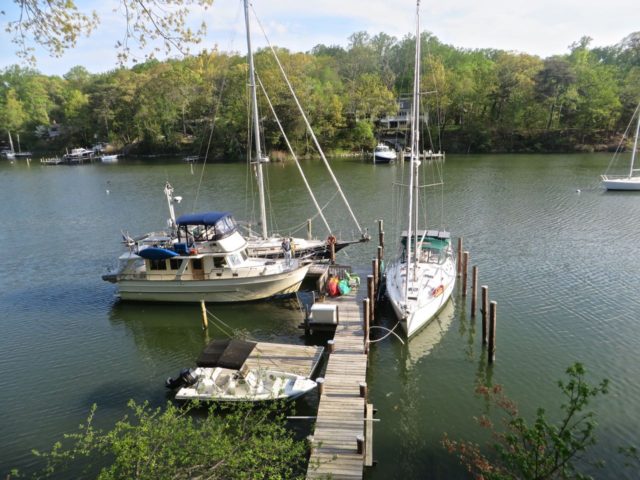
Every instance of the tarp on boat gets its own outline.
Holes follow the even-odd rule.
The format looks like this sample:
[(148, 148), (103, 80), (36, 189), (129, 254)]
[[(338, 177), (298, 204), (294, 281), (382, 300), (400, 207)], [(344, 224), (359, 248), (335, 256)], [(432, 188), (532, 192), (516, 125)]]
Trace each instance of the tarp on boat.
[(184, 214), (180, 216), (176, 219), (176, 223), (181, 226), (186, 225), (214, 225), (223, 218), (232, 216), (230, 212), (205, 212), (201, 213)]
[(232, 339), (230, 340), (215, 340), (209, 343), (202, 352), (196, 362), (197, 366), (212, 368), (219, 367), (237, 370), (240, 369), (255, 347), (257, 343), (240, 340)]

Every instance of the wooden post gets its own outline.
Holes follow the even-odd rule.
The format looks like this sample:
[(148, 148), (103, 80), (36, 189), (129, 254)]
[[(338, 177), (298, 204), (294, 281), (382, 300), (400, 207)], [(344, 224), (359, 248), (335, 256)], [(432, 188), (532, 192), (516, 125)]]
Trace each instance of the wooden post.
[(335, 258), (336, 260), (335, 253), (335, 244), (334, 242), (330, 242), (330, 260), (331, 264), (335, 264)]
[(469, 253), (470, 252), (467, 251), (463, 252), (462, 267), (462, 296), (466, 298), (467, 290), (467, 267), (468, 263)]
[(461, 276), (461, 272), (462, 264), (461, 262), (462, 258), (463, 237), (458, 237), (457, 256), (457, 276), (459, 277)]
[(314, 450), (314, 437), (311, 435), (310, 435), (306, 437), (309, 445), (310, 453), (311, 456), (313, 456)]
[(471, 296), (472, 294), (471, 301), (471, 318), (475, 318), (476, 314), (477, 292), (478, 268), (477, 266), (472, 266), (472, 277)]
[(363, 313), (364, 321), (364, 347), (365, 353), (368, 353), (369, 344), (370, 322), (370, 314), (369, 299), (365, 298), (362, 302)]
[(365, 382), (360, 382), (359, 385), (359, 389), (360, 397), (366, 399), (367, 397), (367, 383)]
[(383, 274), (383, 268), (384, 250), (382, 246), (378, 246), (377, 248), (378, 270), (378, 284), (381, 282)]
[(324, 386), (325, 379), (323, 377), (319, 377), (317, 378), (316, 379), (317, 386), (318, 388), (318, 392), (319, 396), (322, 396), (324, 393), (325, 384)]
[(304, 322), (304, 330), (305, 336), (309, 336), (311, 334), (310, 325), (309, 327), (310, 320), (310, 316), (311, 312), (309, 306), (306, 306), (305, 311), (306, 309), (306, 312)]
[(375, 306), (374, 295), (374, 282), (373, 275), (367, 275), (367, 286), (369, 302), (370, 312), (370, 320), (372, 323), (375, 319), (375, 311), (374, 304)]
[(327, 341), (327, 350), (329, 354), (330, 354), (334, 353), (335, 349), (335, 341), (332, 339)]
[(360, 434), (356, 436), (357, 452), (360, 456), (364, 454), (364, 435)]
[(381, 219), (378, 220), (379, 236), (379, 247), (383, 247), (381, 248), (384, 249), (384, 237), (383, 220)]
[(307, 239), (310, 240), (312, 239), (312, 223), (311, 219), (307, 219)]
[(491, 300), (490, 305), (489, 333), (488, 356), (488, 360), (489, 364), (494, 363), (495, 359), (496, 343), (496, 318), (497, 302)]
[(379, 262), (377, 258), (372, 260), (372, 272), (374, 279), (374, 298), (377, 298), (377, 294), (379, 286)]
[(208, 321), (206, 308), (204, 300), (201, 300), (202, 320), (202, 329), (205, 330), (208, 328)]
[(486, 346), (488, 339), (488, 316), (489, 312), (488, 293), (488, 286), (484, 285), (481, 288), (481, 298), (482, 328), (482, 344)]

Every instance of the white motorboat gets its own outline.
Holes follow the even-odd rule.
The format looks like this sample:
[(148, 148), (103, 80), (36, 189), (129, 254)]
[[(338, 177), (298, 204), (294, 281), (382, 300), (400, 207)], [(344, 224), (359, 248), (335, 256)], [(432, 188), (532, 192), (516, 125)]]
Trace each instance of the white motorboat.
[[(635, 166), (636, 159), (638, 148), (638, 140), (640, 133), (640, 103), (635, 111), (634, 116), (637, 117), (637, 122), (629, 170), (627, 175), (609, 175), (605, 174), (601, 176), (601, 183), (604, 188), (608, 190), (633, 191), (640, 191), (640, 169)], [(610, 168), (619, 154), (620, 147), (609, 164)], [(623, 140), (627, 137), (625, 133)]]
[(95, 157), (95, 152), (92, 150), (84, 148), (74, 148), (69, 152), (65, 153), (63, 156), (64, 161), (68, 163), (83, 163), (86, 161), (90, 161)]
[(420, 86), (420, 24), (418, 3), (416, 11), (416, 49), (414, 69), (413, 103), (411, 122), (411, 150), (410, 171), (406, 209), (407, 229), (401, 234), (399, 251), (396, 258), (389, 265), (386, 272), (387, 295), (395, 313), (406, 335), (410, 337), (431, 321), (444, 307), (450, 299), (456, 281), (456, 265), (449, 231), (420, 229), (417, 221), (421, 215), (419, 196), (421, 188), (419, 184), (419, 170), (421, 163), (419, 156), (419, 131), (418, 127)]
[(102, 163), (117, 163), (118, 161), (118, 154), (112, 154), (110, 155), (101, 155), (100, 159)]
[(175, 396), (176, 400), (192, 400), (226, 402), (256, 402), (289, 399), (294, 399), (314, 389), (317, 385), (315, 381), (292, 373), (282, 372), (266, 368), (250, 368), (244, 364), (256, 343), (239, 340), (214, 340), (204, 349), (197, 362), (197, 369), (183, 369), (177, 377), (167, 379), (166, 386), (177, 391)]
[(373, 158), (374, 163), (389, 163), (396, 160), (397, 153), (387, 145), (380, 142), (374, 149)]
[(117, 284), (120, 297), (124, 300), (177, 302), (234, 302), (264, 299), (275, 295), (295, 293), (299, 288), (309, 268), (309, 264), (304, 264), (298, 260), (252, 258), (247, 255), (247, 242), (237, 229), (236, 223), (229, 212), (206, 212), (180, 216), (176, 221), (174, 232), (169, 236), (151, 234), (135, 239), (124, 236), (128, 251), (120, 257), (117, 270), (103, 276), (104, 280)]

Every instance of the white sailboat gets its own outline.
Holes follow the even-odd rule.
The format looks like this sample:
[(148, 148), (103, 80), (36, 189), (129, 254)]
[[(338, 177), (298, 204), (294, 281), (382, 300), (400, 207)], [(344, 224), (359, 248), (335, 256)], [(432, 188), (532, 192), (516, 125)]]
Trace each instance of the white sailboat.
[[(640, 103), (634, 112), (634, 117), (637, 117), (637, 122), (629, 170), (627, 175), (609, 175), (605, 174), (601, 176), (601, 182), (603, 187), (608, 190), (613, 190), (640, 191), (640, 168), (635, 167), (636, 158), (638, 150), (638, 141), (640, 134)], [(610, 163), (610, 168), (618, 153), (618, 151)]]
[(386, 274), (387, 295), (395, 313), (406, 335), (410, 337), (431, 321), (434, 317), (448, 302), (454, 288), (456, 276), (456, 266), (449, 232), (442, 230), (420, 229), (418, 224), (419, 214), (419, 168), (421, 164), (419, 157), (419, 136), (420, 56), (420, 21), (418, 0), (416, 11), (416, 38), (411, 126), (411, 149), (410, 172), (406, 210), (407, 229), (401, 233), (399, 253), (395, 260), (388, 266)]
[[(257, 86), (251, 40), (249, 9), (248, 0), (244, 0), (244, 4), (249, 70), (249, 84), (251, 97), (252, 115), (252, 136), (254, 148), (250, 162), (255, 172), (260, 206), (259, 232), (250, 231), (247, 238), (249, 255), (272, 258), (277, 258), (283, 256), (282, 243), (283, 237), (268, 231), (265, 197), (265, 186), (263, 171), (263, 164), (268, 162), (268, 157), (262, 153), (259, 123), (259, 116), (257, 98)], [(274, 50), (272, 49), (276, 62), (303, 119), (309, 133), (340, 196), (343, 201), (361, 236), (359, 240), (348, 241), (336, 239), (306, 179), (296, 156), (276, 116), (276, 121), (287, 144), (318, 213), (329, 234), (327, 239), (292, 238), (296, 257), (302, 258), (307, 257), (329, 257), (330, 248), (329, 244), (333, 243), (336, 252), (352, 243), (367, 241), (369, 237), (359, 224), (323, 152), (306, 116)]]

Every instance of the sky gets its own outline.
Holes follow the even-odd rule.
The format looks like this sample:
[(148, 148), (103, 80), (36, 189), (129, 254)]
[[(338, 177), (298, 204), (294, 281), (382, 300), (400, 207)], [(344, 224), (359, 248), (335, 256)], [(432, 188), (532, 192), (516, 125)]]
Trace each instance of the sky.
[[(591, 47), (615, 45), (632, 32), (640, 30), (640, 0), (483, 0), (428, 1), (421, 0), (421, 30), (432, 32), (441, 42), (461, 48), (491, 48), (533, 54), (543, 58), (568, 52), (569, 46), (584, 36), (592, 37)], [(415, 0), (252, 0), (253, 8), (272, 45), (295, 51), (308, 51), (317, 44), (348, 46), (351, 33), (365, 31), (372, 35), (382, 32), (400, 39), (415, 30)], [(62, 75), (78, 64), (93, 73), (108, 71), (117, 67), (115, 42), (123, 38), (125, 27), (122, 16), (117, 12), (120, 0), (76, 0), (76, 4), (84, 11), (95, 10), (101, 19), (101, 25), (87, 38), (81, 36), (75, 48), (59, 58), (51, 58), (44, 51), (36, 50), (38, 71), (50, 75)], [(193, 8), (190, 17), (194, 25), (206, 21), (208, 34), (201, 46), (195, 46), (193, 51), (216, 46), (223, 51), (246, 51), (242, 0), (215, 0), (211, 9)], [(4, 30), (5, 23), (18, 17), (17, 0), (1, 0), (4, 15), (0, 15), (0, 70), (19, 62), (9, 35)], [(254, 49), (265, 46), (266, 42), (260, 28), (252, 25)], [(141, 60), (145, 54), (134, 51)]]

